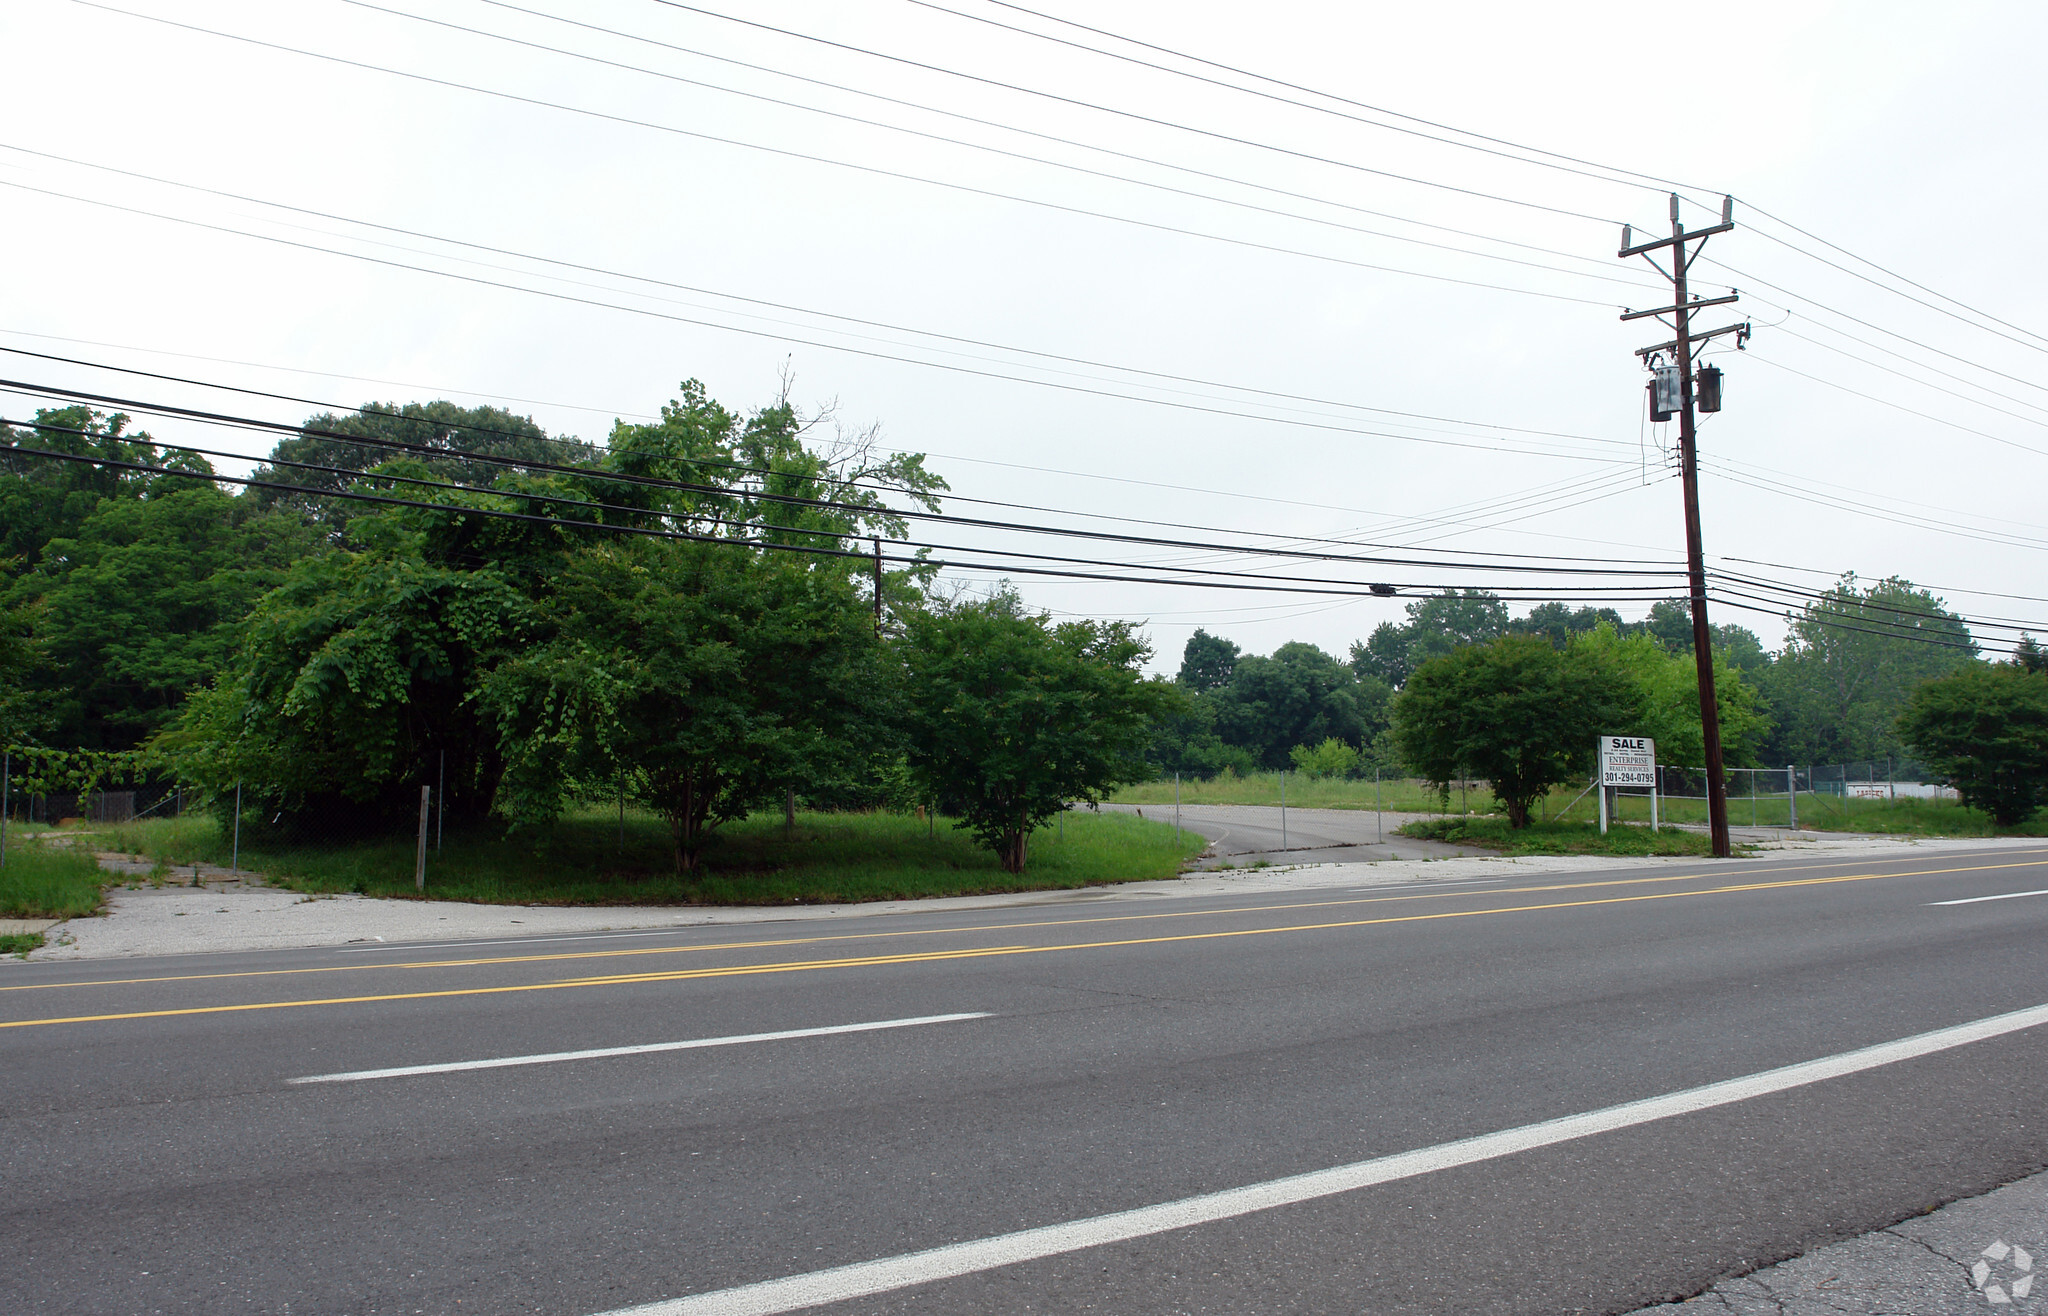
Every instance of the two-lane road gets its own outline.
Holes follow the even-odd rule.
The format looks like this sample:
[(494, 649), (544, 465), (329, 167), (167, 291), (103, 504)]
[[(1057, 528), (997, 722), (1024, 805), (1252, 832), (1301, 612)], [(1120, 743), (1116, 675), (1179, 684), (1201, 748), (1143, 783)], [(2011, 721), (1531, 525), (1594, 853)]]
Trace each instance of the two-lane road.
[(13, 1265), (10, 1307), (34, 1312), (605, 1312), (657, 1303), (669, 1312), (1619, 1312), (2048, 1165), (2048, 1010), (2048, 957), (2048, 849), (1931, 849), (1884, 862), (1740, 861), (1532, 880), (1051, 906), (565, 938), (8, 966), (0, 971), (0, 1223)]

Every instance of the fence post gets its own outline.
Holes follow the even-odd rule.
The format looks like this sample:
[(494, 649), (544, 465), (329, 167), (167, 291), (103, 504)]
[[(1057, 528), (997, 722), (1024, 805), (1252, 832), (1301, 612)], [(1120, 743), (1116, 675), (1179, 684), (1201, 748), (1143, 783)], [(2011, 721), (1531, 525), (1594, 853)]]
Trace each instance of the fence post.
[(1378, 843), (1384, 844), (1383, 812), (1381, 782), (1381, 768), (1376, 766), (1375, 773), (1375, 797), (1376, 831)]
[(439, 761), (436, 796), (439, 803), (435, 815), (436, 824), (435, 831), (435, 850), (438, 854), (442, 847), (442, 840), (445, 823), (445, 748), (439, 752)]
[(1598, 797), (1598, 807), (1599, 829), (1602, 836), (1607, 835), (1609, 828), (1608, 791), (1605, 784), (1597, 785)]
[(416, 890), (423, 892), (427, 849), (427, 836), (432, 794), (432, 787), (422, 784), (421, 791), (416, 866)]
[(1650, 821), (1651, 829), (1654, 833), (1659, 830), (1659, 771), (1653, 762), (1653, 778), (1650, 796)]
[(6, 834), (10, 816), (11, 762), (11, 749), (0, 750), (0, 872), (4, 872), (6, 859)]
[(1284, 768), (1281, 774), (1280, 790), (1281, 806), (1281, 825), (1283, 844), (1283, 853), (1289, 849), (1287, 837), (1285, 789), (1286, 785), (1287, 773)]
[(1181, 774), (1176, 770), (1175, 779), (1175, 817), (1176, 841), (1178, 846), (1181, 839)]
[(238, 782), (236, 786), (234, 815), (232, 833), (231, 875), (238, 873), (239, 861), (239, 832), (242, 809), (242, 783)]

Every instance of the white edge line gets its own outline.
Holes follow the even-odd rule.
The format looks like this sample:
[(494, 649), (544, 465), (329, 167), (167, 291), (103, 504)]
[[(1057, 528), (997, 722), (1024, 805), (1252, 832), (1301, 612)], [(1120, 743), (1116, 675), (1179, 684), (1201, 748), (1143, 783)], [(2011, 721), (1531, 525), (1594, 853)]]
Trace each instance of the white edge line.
[(1928, 907), (1951, 906), (2026, 897), (2048, 895), (2048, 890), (2035, 890), (1969, 898), (1956, 899), (1929, 903)]
[(348, 1082), (557, 1063), (561, 1062), (656, 1053), (885, 1030), (990, 1017), (991, 1011), (949, 1014), (782, 1031), (605, 1048), (295, 1077), (286, 1081), (295, 1085)]
[(1121, 1212), (948, 1245), (923, 1251), (605, 1312), (600, 1316), (772, 1316), (1274, 1209), (1726, 1105), (1958, 1047), (2048, 1023), (2046, 1004), (1809, 1061), (1587, 1112), (1350, 1164)]
[(686, 932), (705, 925), (697, 924), (680, 924), (670, 927), (612, 932), (570, 933), (487, 939), (459, 939), (422, 943), (402, 942), (373, 945), (350, 945), (333, 948), (339, 953), (352, 954), (485, 945), (502, 945), (573, 940), (592, 940), (650, 936), (676, 932)]

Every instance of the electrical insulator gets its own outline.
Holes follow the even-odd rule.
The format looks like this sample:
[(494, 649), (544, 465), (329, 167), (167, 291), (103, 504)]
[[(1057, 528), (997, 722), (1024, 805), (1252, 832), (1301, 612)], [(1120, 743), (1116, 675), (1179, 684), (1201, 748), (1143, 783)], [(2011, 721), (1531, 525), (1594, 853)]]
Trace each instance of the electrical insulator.
[(1698, 411), (1712, 413), (1721, 411), (1722, 387), (1722, 372), (1719, 367), (1707, 366), (1698, 371), (1696, 396)]

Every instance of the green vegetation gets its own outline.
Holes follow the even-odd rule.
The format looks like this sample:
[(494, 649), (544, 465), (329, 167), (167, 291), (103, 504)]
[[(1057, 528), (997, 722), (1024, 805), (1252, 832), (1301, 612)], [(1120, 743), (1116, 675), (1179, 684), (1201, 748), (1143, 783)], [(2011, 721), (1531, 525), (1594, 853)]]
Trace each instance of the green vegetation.
[(43, 934), (35, 934), (10, 934), (0, 935), (0, 954), (10, 954), (24, 959), (32, 951), (40, 948), (46, 943)]
[(2001, 826), (2016, 826), (2048, 801), (2048, 674), (2032, 669), (2038, 656), (2023, 653), (2013, 665), (1974, 666), (1922, 684), (1913, 693), (1899, 722), (1900, 730), (1938, 772), (1955, 783), (1964, 802), (1987, 813)]
[[(1206, 780), (1185, 779), (1180, 785), (1180, 801), (1187, 805), (1277, 805), (1281, 803), (1281, 773), (1259, 772), (1243, 776), (1228, 772)], [(1372, 811), (1376, 807), (1375, 782), (1371, 779), (1309, 778), (1289, 773), (1285, 788), (1289, 808), (1322, 808)], [(1378, 783), (1380, 805), (1387, 812), (1444, 813), (1446, 801), (1436, 788), (1417, 779), (1388, 777)], [(1145, 806), (1163, 805), (1170, 808), (1175, 798), (1175, 784), (1171, 779), (1155, 780), (1123, 786), (1109, 797), (1112, 802)], [(1493, 812), (1499, 807), (1485, 783), (1473, 783), (1462, 791), (1455, 782), (1449, 791), (1449, 811)]]
[(102, 887), (107, 878), (90, 852), (54, 841), (25, 842), (10, 834), (4, 872), (0, 870), (0, 918), (70, 918), (94, 913), (100, 907)]
[(1573, 822), (1533, 821), (1520, 828), (1512, 827), (1504, 816), (1452, 817), (1421, 820), (1402, 826), (1401, 834), (1415, 838), (1491, 848), (1509, 856), (1536, 855), (1594, 854), (1633, 856), (1712, 856), (1711, 840), (1702, 833), (1670, 828), (1653, 831), (1646, 826), (1614, 826), (1603, 836), (1595, 825)]
[[(1169, 824), (1112, 813), (1073, 812), (1033, 837), (1029, 875), (1007, 874), (993, 853), (944, 819), (928, 820), (905, 814), (798, 813), (792, 830), (779, 813), (756, 814), (718, 829), (704, 844), (698, 866), (682, 876), (674, 872), (668, 822), (647, 809), (628, 810), (622, 834), (617, 813), (580, 808), (562, 815), (537, 845), (532, 836), (483, 827), (447, 834), (444, 849), (428, 853), (427, 898), (490, 903), (545, 904), (772, 904), (833, 903), (1055, 889), (1172, 877), (1205, 843), (1191, 832), (1177, 837)], [(366, 840), (352, 845), (301, 846), (244, 832), (241, 866), (284, 888), (315, 894), (347, 892), (413, 898), (415, 849), (411, 839)], [(173, 866), (196, 861), (226, 864), (228, 848), (212, 818), (197, 817), (122, 825), (103, 833), (110, 846)]]
[(1463, 775), (1487, 778), (1514, 829), (1528, 827), (1535, 803), (1551, 789), (1584, 772), (1597, 737), (1607, 728), (1631, 725), (1640, 710), (1641, 691), (1621, 666), (1603, 653), (1574, 646), (1559, 651), (1541, 637), (1521, 635), (1463, 647), (1423, 663), (1412, 674), (1395, 704), (1394, 739), (1404, 759), (1442, 789)]

